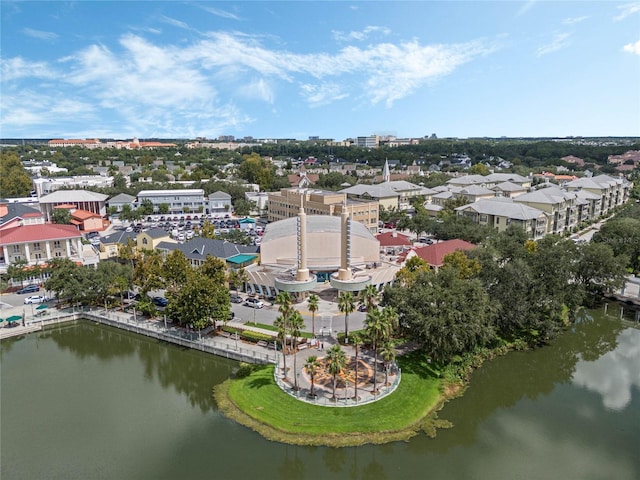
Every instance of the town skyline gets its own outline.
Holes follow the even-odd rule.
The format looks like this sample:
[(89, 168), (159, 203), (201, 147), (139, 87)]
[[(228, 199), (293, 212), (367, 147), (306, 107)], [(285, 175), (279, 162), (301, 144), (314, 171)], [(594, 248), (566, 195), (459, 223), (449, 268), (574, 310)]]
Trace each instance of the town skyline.
[(116, 9), (110, 2), (4, 2), (1, 16), (3, 45), (0, 138), (211, 138), (229, 134), (237, 138), (343, 139), (374, 134), (421, 138), (435, 133), (442, 138), (499, 138), (640, 137), (640, 35), (638, 29), (640, 3), (618, 2), (303, 2), (237, 2), (233, 3), (119, 2)]

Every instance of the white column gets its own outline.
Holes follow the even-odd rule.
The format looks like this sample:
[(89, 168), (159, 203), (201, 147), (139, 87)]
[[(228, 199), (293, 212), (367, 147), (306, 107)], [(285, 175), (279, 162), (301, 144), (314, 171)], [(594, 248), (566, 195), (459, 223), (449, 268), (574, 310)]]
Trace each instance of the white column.
[(71, 256), (70, 244), (70, 240), (68, 238), (65, 242), (66, 248), (67, 257), (70, 258)]
[(30, 253), (29, 245), (27, 244), (24, 245), (25, 249), (25, 256), (28, 264), (29, 263), (31, 262)]
[(50, 243), (51, 242), (47, 241), (45, 243), (46, 256), (47, 260), (50, 260), (52, 257), (51, 252)]
[(10, 264), (10, 260), (9, 253), (7, 246), (3, 246), (4, 260), (6, 265), (8, 265)]

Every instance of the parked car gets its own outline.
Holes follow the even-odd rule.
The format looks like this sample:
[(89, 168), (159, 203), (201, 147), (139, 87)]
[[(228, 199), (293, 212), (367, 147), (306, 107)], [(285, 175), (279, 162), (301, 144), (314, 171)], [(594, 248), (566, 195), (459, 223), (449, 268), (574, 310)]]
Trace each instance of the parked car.
[(157, 306), (160, 307), (166, 307), (168, 303), (168, 301), (166, 298), (157, 296), (152, 298), (152, 303)]
[(33, 284), (29, 285), (22, 288), (17, 291), (17, 294), (22, 294), (38, 292), (41, 288), (37, 285)]
[(367, 306), (364, 304), (362, 304), (358, 306), (357, 310), (360, 312), (367, 312)]
[(254, 308), (259, 309), (263, 308), (264, 307), (264, 303), (258, 299), (250, 297), (245, 300), (243, 305)]
[(24, 301), (24, 304), (33, 304), (49, 302), (50, 298), (44, 295), (35, 295), (27, 297)]
[(234, 303), (238, 304), (243, 302), (242, 298), (240, 296), (236, 295), (231, 295), (231, 302)]

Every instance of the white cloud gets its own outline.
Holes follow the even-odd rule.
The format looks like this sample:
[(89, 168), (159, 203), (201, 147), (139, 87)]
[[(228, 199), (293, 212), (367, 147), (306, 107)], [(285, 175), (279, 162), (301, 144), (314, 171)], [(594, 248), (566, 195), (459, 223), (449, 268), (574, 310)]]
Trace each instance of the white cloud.
[(161, 22), (183, 29), (187, 29), (188, 30), (190, 29), (189, 25), (185, 22), (163, 15), (159, 17)]
[(301, 93), (312, 108), (328, 104), (348, 97), (349, 95), (343, 91), (339, 84), (331, 83), (325, 83), (320, 85), (305, 84), (301, 85)]
[(0, 67), (2, 83), (7, 82), (22, 78), (38, 78), (51, 79), (56, 77), (57, 75), (46, 62), (30, 62), (20, 57), (13, 57), (15, 58), (4, 59), (0, 59)]
[(640, 334), (632, 329), (627, 329), (620, 334), (617, 340), (617, 348), (605, 354), (595, 361), (582, 361), (577, 364), (572, 379), (573, 383), (598, 393), (602, 396), (603, 406), (613, 410), (622, 410), (630, 403), (633, 389), (640, 388), (640, 369), (637, 368), (640, 363)]
[(571, 34), (569, 33), (559, 33), (555, 34), (551, 42), (551, 43), (545, 45), (538, 48), (536, 55), (539, 57), (551, 53), (555, 52), (563, 48), (567, 47), (570, 43), (568, 40)]
[[(87, 111), (87, 105), (105, 109), (117, 117), (118, 126), (101, 125), (104, 130), (121, 128), (121, 132), (147, 136), (153, 135), (176, 136), (200, 133), (203, 125), (210, 129), (242, 125), (254, 121), (232, 99), (266, 102), (277, 109), (277, 92), (285, 88), (296, 89), (309, 105), (314, 107), (349, 98), (372, 104), (382, 103), (389, 106), (442, 76), (449, 75), (461, 66), (496, 49), (486, 41), (444, 45), (424, 45), (416, 41), (401, 43), (379, 43), (364, 47), (348, 46), (334, 53), (295, 53), (282, 49), (267, 48), (266, 43), (271, 38), (224, 32), (211, 32), (188, 46), (155, 43), (138, 35), (130, 34), (120, 37), (119, 44), (112, 47), (97, 43), (49, 63), (31, 63), (19, 57), (1, 61), (3, 85), (14, 86), (11, 82), (20, 79), (42, 92), (44, 97), (66, 98), (64, 103), (60, 99), (52, 109), (46, 100), (39, 104), (57, 112), (77, 110), (80, 114)], [(36, 102), (27, 102), (8, 118), (3, 118), (3, 125), (20, 125), (36, 121), (45, 109)], [(5, 88), (3, 93), (14, 106), (20, 106), (14, 91)]]
[(275, 95), (271, 86), (265, 79), (259, 79), (249, 82), (241, 87), (238, 93), (243, 98), (260, 100), (273, 105), (275, 99)]
[(580, 23), (588, 19), (590, 17), (586, 16), (581, 16), (579, 17), (573, 17), (567, 18), (562, 21), (562, 24), (567, 25), (572, 25)]
[(621, 11), (618, 15), (614, 17), (613, 21), (619, 21), (623, 20), (628, 17), (639, 12), (640, 12), (640, 3), (629, 3), (627, 4), (621, 5), (617, 7)]
[(201, 8), (206, 11), (216, 16), (223, 18), (231, 19), (236, 20), (240, 20), (242, 19), (238, 16), (230, 12), (220, 9), (208, 6), (201, 5), (197, 5)]
[(628, 44), (623, 47), (623, 51), (634, 54), (639, 55), (640, 55), (640, 40), (636, 42)]
[(332, 31), (333, 37), (338, 41), (346, 42), (349, 41), (362, 41), (366, 39), (373, 33), (379, 33), (385, 36), (390, 34), (391, 30), (385, 27), (375, 26), (366, 26), (363, 30), (359, 31), (353, 31), (346, 33), (339, 31)]
[(30, 28), (25, 28), (21, 31), (26, 35), (35, 38), (47, 41), (51, 41), (56, 39), (60, 36), (53, 32), (38, 30)]

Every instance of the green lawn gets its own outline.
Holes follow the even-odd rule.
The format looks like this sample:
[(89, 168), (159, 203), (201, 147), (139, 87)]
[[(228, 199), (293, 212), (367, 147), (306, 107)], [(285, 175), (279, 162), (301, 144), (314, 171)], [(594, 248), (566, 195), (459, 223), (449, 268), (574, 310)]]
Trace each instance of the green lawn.
[(216, 399), (222, 412), (272, 439), (289, 443), (316, 445), (353, 445), (406, 439), (425, 426), (427, 417), (442, 403), (443, 397), (440, 392), (440, 380), (431, 375), (429, 371), (414, 364), (403, 370), (402, 381), (394, 393), (376, 402), (356, 407), (343, 408), (318, 406), (297, 400), (282, 391), (273, 380), (274, 366), (261, 366), (247, 377), (226, 382), (216, 390)]

